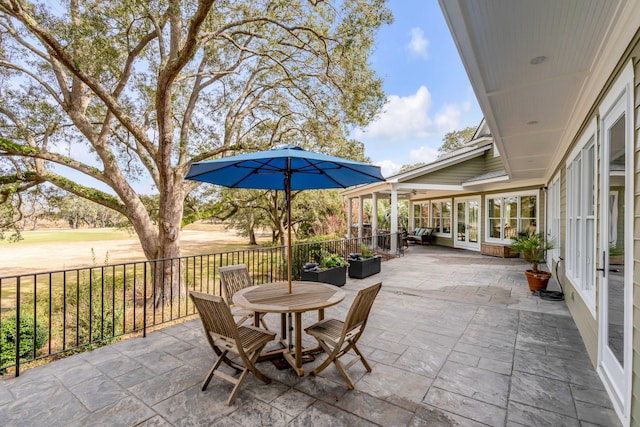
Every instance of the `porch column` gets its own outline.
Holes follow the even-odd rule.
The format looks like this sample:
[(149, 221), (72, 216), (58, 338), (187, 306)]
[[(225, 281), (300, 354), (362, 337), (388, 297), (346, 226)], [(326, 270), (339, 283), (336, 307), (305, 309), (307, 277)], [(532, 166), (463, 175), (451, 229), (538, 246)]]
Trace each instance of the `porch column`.
[(363, 220), (364, 222), (364, 198), (361, 194), (358, 198), (359, 202), (358, 221), (358, 238), (360, 242), (363, 237), (364, 231)]
[(348, 197), (347, 200), (347, 238), (350, 239), (352, 238), (352, 198)]
[[(372, 236), (378, 235), (378, 193), (373, 191), (372, 196), (372, 215), (371, 222)], [(372, 245), (374, 249), (377, 248), (377, 238), (372, 238)]]
[(415, 221), (414, 220), (414, 205), (412, 200), (409, 200), (408, 207), (408, 222), (407, 231), (414, 228)]
[(397, 239), (395, 235), (398, 231), (398, 196), (396, 188), (392, 188), (391, 193), (391, 220), (390, 227), (391, 239), (390, 250), (392, 254), (397, 252)]

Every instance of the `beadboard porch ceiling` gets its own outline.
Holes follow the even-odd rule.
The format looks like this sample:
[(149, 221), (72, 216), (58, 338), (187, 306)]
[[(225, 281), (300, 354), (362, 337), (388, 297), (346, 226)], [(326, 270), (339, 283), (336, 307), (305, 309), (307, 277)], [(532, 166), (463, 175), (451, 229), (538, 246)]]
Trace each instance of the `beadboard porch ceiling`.
[(578, 122), (584, 119), (589, 108), (603, 84), (612, 69), (602, 70), (602, 61), (613, 62), (606, 57), (611, 54), (611, 45), (617, 40), (629, 9), (639, 3), (631, 0), (495, 0), (489, 1), (463, 0), (440, 0), (440, 4), (470, 79), (479, 103), (505, 162), (505, 168), (512, 180), (547, 180), (578, 129)]

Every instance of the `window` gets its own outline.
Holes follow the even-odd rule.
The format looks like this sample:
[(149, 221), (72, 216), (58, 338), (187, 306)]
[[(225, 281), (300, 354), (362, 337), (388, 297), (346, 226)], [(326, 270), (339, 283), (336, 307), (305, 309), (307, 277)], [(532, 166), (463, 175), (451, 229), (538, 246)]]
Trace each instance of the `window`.
[(433, 232), (438, 234), (451, 236), (452, 210), (452, 200), (437, 200), (435, 201), (418, 203), (414, 204), (414, 214), (413, 225), (414, 229), (421, 227), (425, 227), (434, 228)]
[(430, 227), (434, 229), (434, 233), (447, 235), (451, 235), (452, 206), (451, 200), (439, 200), (435, 201), (431, 201), (431, 210)]
[(516, 237), (518, 231), (527, 229), (537, 231), (537, 192), (533, 191), (519, 194), (499, 195), (491, 195), (487, 196), (487, 228), (488, 232), (487, 239), (488, 242), (504, 243), (509, 244), (512, 238)]
[(566, 168), (567, 186), (567, 195), (566, 266), (567, 276), (592, 312), (595, 312), (595, 186), (596, 168), (595, 149), (595, 136), (596, 126), (593, 122), (579, 142), (576, 148), (569, 157)]
[(414, 212), (413, 229), (424, 227), (428, 227), (429, 202), (414, 204)]

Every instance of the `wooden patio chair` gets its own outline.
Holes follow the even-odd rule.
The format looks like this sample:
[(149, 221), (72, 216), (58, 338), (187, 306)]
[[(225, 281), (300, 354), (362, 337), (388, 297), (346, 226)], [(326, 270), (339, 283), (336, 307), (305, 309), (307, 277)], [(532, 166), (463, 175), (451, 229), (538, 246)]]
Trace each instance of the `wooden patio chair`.
[[(225, 266), (219, 268), (221, 286), (224, 293), (224, 297), (231, 310), (233, 317), (242, 317), (236, 322), (238, 326), (242, 325), (246, 320), (254, 318), (254, 312), (235, 305), (232, 301), (233, 295), (240, 290), (253, 285), (249, 272), (245, 264), (239, 264), (235, 265)], [(260, 316), (260, 322), (265, 329), (269, 330), (262, 313)]]
[[(227, 304), (222, 298), (212, 295), (198, 292), (190, 291), (190, 296), (199, 313), (207, 340), (218, 357), (203, 383), (201, 387), (202, 392), (206, 389), (213, 375), (235, 385), (227, 401), (227, 405), (231, 405), (234, 401), (240, 386), (248, 374), (252, 373), (255, 377), (266, 383), (270, 383), (271, 379), (258, 370), (255, 366), (256, 361), (265, 345), (275, 339), (276, 333), (251, 326), (237, 326)], [(218, 370), (222, 362), (233, 368), (240, 373), (238, 378)], [(241, 363), (226, 357), (230, 353), (237, 355)]]
[[(310, 374), (317, 375), (333, 362), (336, 367), (345, 380), (349, 389), (354, 389), (354, 382), (348, 375), (347, 370), (360, 360), (367, 371), (371, 372), (370, 366), (356, 345), (365, 328), (372, 305), (382, 285), (381, 282), (364, 289), (360, 290), (352, 304), (344, 322), (336, 319), (325, 319), (305, 329), (306, 333), (314, 337), (328, 355), (327, 359)], [(339, 359), (352, 349), (356, 355), (353, 360), (343, 365)]]

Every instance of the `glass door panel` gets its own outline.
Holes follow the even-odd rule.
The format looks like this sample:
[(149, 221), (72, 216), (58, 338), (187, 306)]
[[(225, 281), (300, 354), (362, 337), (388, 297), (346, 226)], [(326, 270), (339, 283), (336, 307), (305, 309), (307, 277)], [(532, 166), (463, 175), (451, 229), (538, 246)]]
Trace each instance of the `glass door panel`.
[(631, 327), (630, 304), (632, 300), (633, 274), (632, 264), (633, 254), (631, 230), (633, 217), (629, 210), (633, 205), (632, 171), (628, 165), (632, 151), (631, 131), (626, 114), (625, 97), (620, 97), (602, 120), (602, 158), (600, 162), (601, 183), (600, 214), (601, 221), (598, 258), (600, 286), (598, 318), (599, 322), (599, 368), (613, 393), (614, 405), (619, 408), (628, 408), (628, 391), (630, 386), (631, 368)]
[(479, 220), (479, 200), (470, 200), (468, 203), (467, 216), (467, 220), (468, 242), (476, 244), (479, 242), (479, 232), (478, 228)]
[[(609, 194), (608, 203), (608, 239), (607, 246), (610, 258), (611, 252), (625, 254), (625, 241), (624, 237), (625, 223), (625, 216), (618, 213), (624, 208), (619, 204), (624, 200), (626, 163), (625, 156), (625, 117), (621, 116), (608, 130), (609, 148), (609, 155), (608, 188), (604, 188), (604, 194)], [(607, 318), (606, 334), (608, 348), (615, 357), (622, 368), (624, 368), (624, 326), (625, 310), (624, 297), (625, 271), (623, 262), (621, 267), (610, 266), (607, 281), (607, 296), (606, 300)]]
[(457, 242), (464, 242), (467, 240), (466, 229), (466, 221), (465, 217), (466, 211), (466, 202), (457, 202)]
[(480, 230), (479, 226), (480, 222), (479, 214), (480, 210), (480, 199), (473, 199), (457, 200), (455, 204), (456, 211), (455, 216), (456, 226), (456, 231), (455, 246), (470, 249), (479, 250), (480, 246)]

